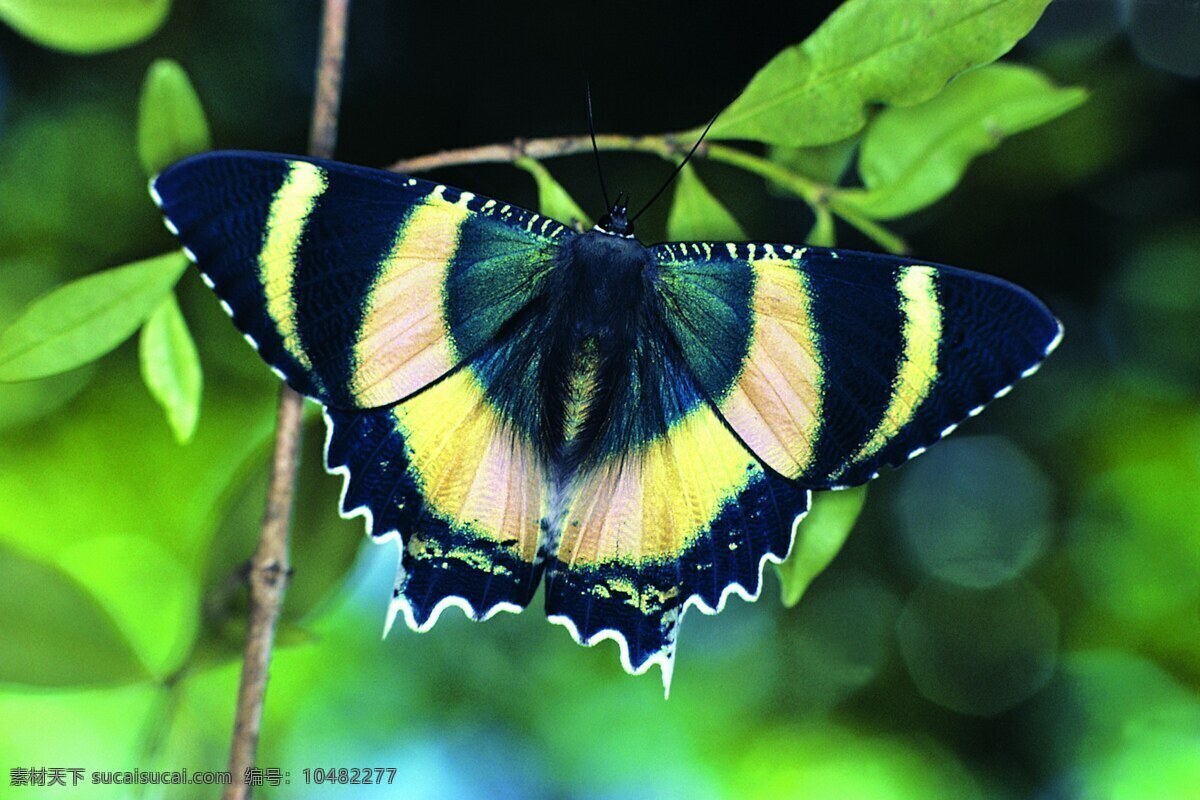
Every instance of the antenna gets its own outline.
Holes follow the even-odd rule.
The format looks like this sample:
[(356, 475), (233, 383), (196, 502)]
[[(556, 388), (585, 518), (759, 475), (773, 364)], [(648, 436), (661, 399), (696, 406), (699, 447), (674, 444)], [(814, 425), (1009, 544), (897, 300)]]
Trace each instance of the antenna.
[(702, 142), (721, 112), (719, 110), (710, 120), (706, 126), (698, 139), (686, 156), (675, 169), (670, 176), (652, 197), (648, 203), (629, 220), (630, 224), (636, 221), (658, 198), (674, 180), (693, 155), (695, 154)]
[(598, 147), (596, 142), (590, 86), (590, 80), (585, 79), (585, 89), (587, 110), (587, 114), (592, 145), (600, 183), (605, 202), (605, 211), (610, 210), (612, 206), (609, 201), (603, 175)]

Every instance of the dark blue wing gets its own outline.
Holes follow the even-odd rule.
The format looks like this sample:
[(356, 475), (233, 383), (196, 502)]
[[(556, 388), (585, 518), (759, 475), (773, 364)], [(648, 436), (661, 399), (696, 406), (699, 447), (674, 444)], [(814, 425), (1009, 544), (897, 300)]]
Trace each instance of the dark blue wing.
[(563, 240), (576, 234), (551, 219), (453, 188), (395, 174), (326, 161), (269, 154), (217, 152), (186, 159), (154, 178), (150, 189), (173, 230), (234, 321), (268, 364), (297, 390), (327, 405), (326, 466), (344, 477), (343, 514), (367, 516), (370, 534), (400, 540), (401, 565), (394, 608), (414, 629), (427, 629), (446, 605), (460, 605), (475, 619), (526, 606), (538, 578), (543, 469), (523, 433), (497, 412), (479, 380), (476, 353), (488, 352), (511, 319), (539, 301)]
[(549, 218), (452, 188), (392, 173), (331, 162), (271, 154), (215, 152), (189, 158), (167, 169), (152, 181), (151, 192), (174, 231), (235, 322), (268, 363), (296, 389), (329, 405), (352, 409), (392, 404), (444, 375), (488, 342), (506, 321), (540, 294), (562, 239), (575, 234)]
[(813, 489), (858, 485), (875, 476), (883, 465), (897, 465), (945, 435), (1038, 366), (1061, 339), (1061, 326), (1042, 302), (1018, 287), (993, 277), (899, 257), (777, 244), (687, 244), (656, 245), (657, 283), (665, 320), (704, 392), (735, 433), (761, 460), (779, 473)]

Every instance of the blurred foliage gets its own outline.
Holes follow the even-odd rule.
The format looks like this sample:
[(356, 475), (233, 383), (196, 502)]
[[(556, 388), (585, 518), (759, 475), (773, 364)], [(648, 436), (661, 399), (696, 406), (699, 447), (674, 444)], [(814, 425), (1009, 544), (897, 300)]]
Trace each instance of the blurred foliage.
[[(361, 524), (336, 517), (339, 482), (320, 470), (321, 424), (309, 419), (294, 533), (294, 574), (272, 673), (260, 762), (287, 770), (293, 785), (259, 792), (260, 797), (391, 796), (397, 787), (302, 786), (304, 767), (395, 766), (406, 796), (973, 797), (1188, 798), (1200, 781), (1200, 179), (1194, 24), (1167, 4), (1139, 4), (1124, 18), (1107, 4), (1053, 3), (1028, 38), (1045, 0), (968, 3), (856, 0), (843, 4), (739, 5), (759, 34), (734, 46), (727, 4), (699, 3), (686, 20), (664, 5), (605, 20), (584, 9), (515, 17), (502, 8), (357, 3), (352, 12), (340, 158), (366, 164), (450, 147), (585, 130), (581, 75), (591, 72), (600, 130), (687, 131), (745, 88), (714, 126), (714, 140), (637, 225), (642, 240), (738, 237), (894, 248), (1014, 279), (1049, 300), (1067, 324), (1067, 340), (1042, 371), (951, 438), (869, 491), (819, 496), (781, 573), (780, 594), (686, 621), (670, 702), (655, 681), (624, 677), (611, 645), (581, 649), (534, 611), (477, 625), (449, 613), (431, 633), (379, 636), (395, 570), (395, 549), (361, 546)], [(144, 178), (176, 158), (216, 145), (302, 151), (319, 4), (65, 0), (0, 0), (0, 144), (0, 376), (0, 397), (0, 761), (4, 766), (221, 770), (227, 754), (245, 613), (242, 566), (254, 548), (265, 489), (275, 383), (159, 228)], [(602, 214), (590, 155), (537, 164), (447, 169), (444, 180), (582, 222)], [(608, 184), (649, 199), (670, 166), (636, 154), (605, 153)], [(142, 796), (211, 797), (208, 786), (167, 793), (148, 786)], [(119, 49), (89, 60), (61, 54)], [(989, 64), (1015, 46), (1018, 60)]]
[(168, 59), (160, 59), (151, 64), (145, 79), (139, 104), (138, 131), (137, 140), (140, 160), (147, 174), (150, 178), (172, 163), (186, 156), (211, 149), (211, 137), (207, 121), (199, 99), (186, 73), (178, 63)]
[(740, 224), (700, 180), (694, 167), (689, 164), (684, 166), (674, 183), (674, 192), (666, 227), (666, 238), (673, 241), (727, 240), (732, 241), (744, 240), (746, 236)]
[(797, 533), (790, 556), (778, 570), (781, 586), (783, 604), (788, 607), (795, 606), (813, 579), (823, 572), (840, 550), (859, 516), (866, 498), (867, 489), (865, 485), (842, 491), (817, 493), (813, 498), (809, 512), (796, 528)]
[(890, 107), (877, 114), (862, 141), (859, 170), (865, 189), (855, 197), (855, 206), (875, 217), (889, 219), (910, 214), (935, 202), (957, 185), (970, 162), (983, 153), (995, 149), (1007, 137), (1057, 117), (1083, 103), (1086, 95), (1081, 88), (1058, 89), (1037, 71), (1014, 65), (996, 64), (966, 73), (933, 99), (916, 107)]
[(42, 0), (0, 0), (0, 19), (39, 44), (73, 53), (94, 53), (129, 46), (149, 36), (163, 24), (170, 8), (170, 0)]

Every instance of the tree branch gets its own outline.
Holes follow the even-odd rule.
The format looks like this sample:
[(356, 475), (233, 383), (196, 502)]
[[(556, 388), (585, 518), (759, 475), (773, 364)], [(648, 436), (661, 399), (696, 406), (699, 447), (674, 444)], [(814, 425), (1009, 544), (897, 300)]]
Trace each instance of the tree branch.
[[(591, 151), (592, 144), (589, 135), (539, 138), (527, 140), (517, 139), (509, 143), (502, 143), (450, 150), (398, 161), (387, 168), (393, 171), (408, 173), (423, 172), (443, 167), (482, 163), (511, 163), (525, 156), (539, 160)], [(596, 146), (602, 150), (623, 150), (649, 153), (667, 158), (687, 149), (691, 144), (681, 145), (676, 135), (631, 136), (610, 134), (596, 136)]]
[[(275, 446), (267, 502), (258, 546), (251, 562), (249, 620), (229, 764), (232, 781), (223, 794), (224, 800), (246, 800), (253, 788), (244, 781), (247, 769), (254, 766), (275, 632), (290, 573), (288, 539), (300, 445), (303, 397), (284, 384), (281, 390), (277, 414)], [(317, 157), (332, 157), (336, 138), (349, 0), (324, 0), (321, 42), (308, 152)]]
[[(755, 174), (784, 188), (803, 199), (820, 219), (834, 212), (890, 253), (905, 253), (908, 249), (904, 240), (883, 226), (849, 208), (840, 200), (839, 187), (820, 183), (790, 170), (771, 160), (744, 150), (715, 143), (701, 142), (694, 157), (724, 163)], [(589, 135), (529, 139), (452, 150), (396, 161), (387, 169), (403, 173), (417, 173), (445, 167), (484, 163), (513, 163), (522, 158), (540, 160), (589, 152), (593, 146)], [(685, 156), (695, 138), (694, 131), (670, 134), (636, 136), (616, 135), (596, 135), (596, 147), (601, 150), (649, 153), (667, 159)]]

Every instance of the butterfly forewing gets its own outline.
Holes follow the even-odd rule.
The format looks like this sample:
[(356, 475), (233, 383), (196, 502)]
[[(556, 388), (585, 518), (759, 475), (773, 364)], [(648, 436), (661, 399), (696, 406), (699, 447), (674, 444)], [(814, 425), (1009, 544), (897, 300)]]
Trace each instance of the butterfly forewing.
[(184, 160), (155, 179), (151, 188), (168, 221), (234, 321), (267, 362), (297, 390), (327, 405), (327, 468), (344, 476), (343, 514), (366, 516), (372, 536), (401, 539), (402, 559), (394, 611), (419, 630), (431, 626), (446, 603), (459, 605), (475, 618), (526, 605), (538, 579), (538, 544), (545, 481), (526, 432), (485, 396), (480, 377), (494, 358), (500, 331), (537, 304), (554, 263), (558, 239), (575, 235), (558, 223), (528, 211), (429, 182), (332, 162), (256, 153), (212, 153)]
[(353, 409), (384, 406), (405, 398), (450, 371), (484, 345), (507, 320), (538, 296), (553, 262), (557, 238), (573, 235), (564, 227), (528, 211), (429, 182), (332, 162), (256, 153), (215, 153), (196, 156), (173, 166), (155, 179), (151, 188), (168, 222), (242, 331), (294, 388), (329, 405)]
[(1036, 368), (1060, 340), (1060, 325), (1042, 303), (1019, 287), (989, 276), (882, 255), (779, 244), (686, 243), (655, 246), (663, 317), (707, 396), (741, 441), (773, 470), (815, 490), (859, 484), (875, 476), (883, 465), (897, 465), (929, 445)]

